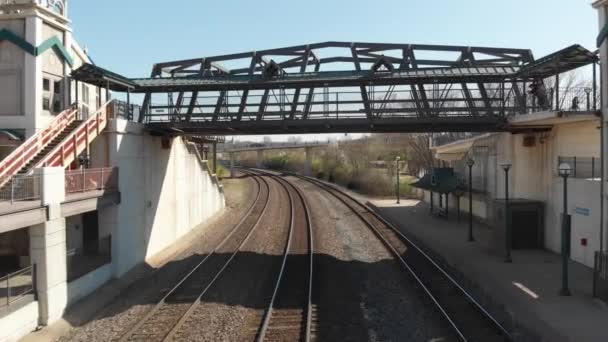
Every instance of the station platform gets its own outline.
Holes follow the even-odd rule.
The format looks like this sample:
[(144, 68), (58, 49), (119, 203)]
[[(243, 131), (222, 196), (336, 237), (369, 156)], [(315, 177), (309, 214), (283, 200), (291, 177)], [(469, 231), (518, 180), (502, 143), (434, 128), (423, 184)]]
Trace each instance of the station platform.
[(505, 263), (503, 257), (491, 249), (491, 229), (478, 223), (474, 224), (475, 242), (468, 242), (468, 223), (464, 214), (459, 224), (455, 212), (449, 220), (430, 216), (428, 204), (417, 200), (402, 200), (400, 205), (396, 204), (394, 199), (386, 200), (368, 199), (371, 206), (384, 217), (409, 236), (421, 243), (432, 252), (442, 257), (446, 263), (496, 304), (502, 306), (515, 322), (534, 336), (542, 337), (541, 341), (608, 341), (608, 304), (592, 297), (592, 269), (575, 262), (570, 262), (570, 289), (573, 295), (569, 297), (558, 296), (561, 285), (561, 259), (559, 255), (543, 250), (512, 251), (513, 264)]

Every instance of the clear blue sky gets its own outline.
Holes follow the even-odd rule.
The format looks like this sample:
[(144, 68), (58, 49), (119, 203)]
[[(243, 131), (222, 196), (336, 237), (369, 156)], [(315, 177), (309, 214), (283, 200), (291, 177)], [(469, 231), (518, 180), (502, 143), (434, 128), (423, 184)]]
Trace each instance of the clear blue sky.
[(130, 77), (146, 76), (150, 73), (151, 65), (157, 62), (318, 42), (330, 40), (492, 46), (500, 47), (531, 48), (537, 58), (571, 44), (578, 43), (590, 49), (595, 47), (594, 41), (598, 31), (596, 12), (590, 7), (591, 0), (393, 0), (374, 1), (348, 0), (266, 1), (234, 0), (182, 0), (160, 1), (138, 0), (112, 0), (98, 1), (70, 0), (70, 13), (76, 38), (83, 45), (88, 47), (91, 55), (97, 64)]
[[(593, 50), (598, 28), (596, 11), (590, 6), (591, 0), (386, 0), (376, 1), (350, 0), (262, 1), (240, 0), (172, 0), (168, 1), (130, 0), (111, 0), (99, 1), (71, 0), (69, 7), (75, 35), (80, 44), (88, 47), (92, 57), (98, 65), (130, 77), (144, 77), (149, 75), (153, 64), (159, 62), (320, 42), (330, 40), (347, 41), (464, 45), (522, 48), (532, 49), (536, 58), (576, 43)], [(325, 139), (326, 135), (313, 135), (303, 139)], [(287, 136), (274, 136), (272, 140), (285, 140)]]

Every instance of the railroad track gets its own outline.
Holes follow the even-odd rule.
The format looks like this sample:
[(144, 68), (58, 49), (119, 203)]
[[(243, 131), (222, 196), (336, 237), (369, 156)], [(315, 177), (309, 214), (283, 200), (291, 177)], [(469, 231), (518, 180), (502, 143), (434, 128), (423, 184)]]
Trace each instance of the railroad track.
[(259, 171), (255, 171), (275, 178), (288, 193), (291, 203), (291, 223), (288, 241), (286, 245), (282, 263), (270, 303), (265, 311), (263, 320), (256, 339), (258, 341), (309, 341), (313, 338), (314, 332), (313, 321), (316, 315), (312, 302), (313, 261), (314, 251), (312, 225), (311, 217), (308, 205), (299, 188), (282, 178), (272, 174)]
[(431, 301), (446, 319), (462, 341), (481, 341), (485, 342), (500, 341), (513, 341), (511, 334), (460, 285), (441, 267), (428, 255), (412, 241), (382, 217), (350, 195), (342, 190), (313, 178), (292, 174), (296, 177), (314, 184), (327, 192), (351, 209), (375, 234), (421, 287)]
[(199, 302), (201, 298), (232, 260), (253, 233), (267, 209), (270, 198), (270, 184), (262, 177), (252, 175), (258, 190), (254, 202), (241, 220), (215, 248), (197, 264), (141, 319), (121, 336), (117, 341), (121, 342), (132, 341), (160, 341), (171, 340), (176, 332)]

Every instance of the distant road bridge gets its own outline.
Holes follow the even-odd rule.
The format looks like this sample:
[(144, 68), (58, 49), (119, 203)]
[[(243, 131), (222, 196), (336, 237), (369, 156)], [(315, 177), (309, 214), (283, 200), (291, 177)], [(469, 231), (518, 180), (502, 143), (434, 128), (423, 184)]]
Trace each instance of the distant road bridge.
[(356, 132), (394, 132), (499, 131), (509, 130), (508, 117), (538, 111), (594, 111), (597, 91), (593, 86), (593, 103), (585, 103), (583, 90), (545, 89), (534, 96), (527, 93), (531, 84), (544, 86), (543, 80), (558, 75), (592, 63), (594, 79), (598, 55), (576, 44), (537, 60), (528, 49), (406, 44), (326, 42), (314, 44), (161, 63), (155, 65), (149, 78), (130, 79), (93, 65), (84, 65), (71, 75), (74, 79), (116, 91), (145, 94), (138, 120), (147, 124), (150, 129), (166, 134), (227, 135)]
[(270, 150), (300, 149), (304, 149), (305, 154), (304, 173), (306, 175), (310, 175), (312, 171), (312, 156), (311, 151), (315, 148), (325, 148), (331, 144), (331, 142), (314, 142), (292, 143), (288, 142), (283, 144), (274, 143), (270, 145), (258, 144), (254, 144), (247, 146), (221, 149), (217, 152), (229, 154), (231, 178), (234, 176), (235, 158), (235, 153), (248, 152), (256, 152), (256, 168), (263, 168), (264, 152)]

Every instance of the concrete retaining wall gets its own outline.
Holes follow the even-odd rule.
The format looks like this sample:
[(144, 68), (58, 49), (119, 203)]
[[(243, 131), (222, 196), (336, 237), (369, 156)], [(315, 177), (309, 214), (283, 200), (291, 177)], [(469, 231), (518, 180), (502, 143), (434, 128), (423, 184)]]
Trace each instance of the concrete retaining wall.
[(38, 302), (32, 302), (13, 313), (0, 319), (0, 342), (9, 342), (18, 341), (23, 336), (36, 328), (38, 324)]
[(118, 166), (120, 171), (119, 186), (122, 196), (120, 205), (99, 211), (100, 232), (109, 231), (112, 235), (113, 276), (119, 277), (138, 264), (148, 259), (168, 246), (195, 227), (204, 222), (224, 207), (224, 197), (221, 189), (197, 154), (180, 138), (171, 139), (163, 144), (162, 138), (149, 135), (143, 125), (119, 119), (111, 122), (108, 131), (95, 145), (92, 151), (93, 163), (106, 163), (112, 166)]

